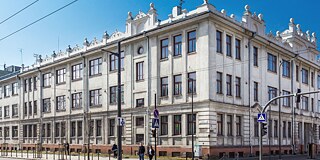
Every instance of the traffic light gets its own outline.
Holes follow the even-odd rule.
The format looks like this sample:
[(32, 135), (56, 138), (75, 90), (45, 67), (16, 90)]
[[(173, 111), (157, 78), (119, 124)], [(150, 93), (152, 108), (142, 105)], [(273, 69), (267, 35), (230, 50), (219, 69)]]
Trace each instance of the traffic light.
[(268, 126), (267, 122), (263, 122), (262, 124), (261, 122), (261, 135), (263, 136), (267, 135), (268, 131)]
[(152, 131), (152, 137), (156, 137), (156, 130), (155, 129), (150, 131)]
[(297, 89), (297, 93), (296, 100), (297, 103), (300, 103), (301, 99), (301, 95), (297, 95), (300, 93), (301, 93), (301, 89)]

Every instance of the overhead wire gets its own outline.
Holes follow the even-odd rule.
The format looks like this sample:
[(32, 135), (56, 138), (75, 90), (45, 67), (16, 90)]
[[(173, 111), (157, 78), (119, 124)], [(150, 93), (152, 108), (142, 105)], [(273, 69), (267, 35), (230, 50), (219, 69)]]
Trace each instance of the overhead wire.
[(75, 0), (63, 6), (48, 14), (27, 25), (7, 35), (0, 39), (0, 42), (9, 37), (27, 28), (40, 21), (46, 18), (59, 11), (65, 8), (78, 1), (79, 0)]
[(40, 0), (35, 0), (35, 1), (23, 8), (12, 15), (0, 22), (0, 24), (1, 24), (7, 21), (15, 16), (24, 10), (28, 8)]

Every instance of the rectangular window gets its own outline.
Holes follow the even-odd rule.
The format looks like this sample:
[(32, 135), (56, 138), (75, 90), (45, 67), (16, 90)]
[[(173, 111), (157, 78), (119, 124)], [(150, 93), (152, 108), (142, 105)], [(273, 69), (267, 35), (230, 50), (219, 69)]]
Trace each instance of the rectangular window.
[(218, 133), (217, 131), (218, 136), (222, 136), (223, 134), (223, 115), (221, 114), (217, 114), (217, 125)]
[(314, 112), (314, 98), (311, 98), (311, 112)]
[(102, 96), (101, 89), (98, 89), (94, 90), (90, 90), (89, 94), (90, 96), (90, 106), (97, 106), (102, 104), (101, 101)]
[(174, 126), (173, 133), (175, 135), (181, 135), (181, 115), (174, 115), (173, 126)]
[(254, 101), (256, 102), (260, 101), (258, 99), (258, 93), (259, 91), (258, 86), (258, 82), (254, 82)]
[(254, 125), (254, 136), (257, 137), (259, 136), (259, 125), (257, 121), (257, 118), (254, 118), (254, 123), (253, 121)]
[[(110, 71), (113, 71), (118, 70), (118, 55), (115, 54), (111, 54), (110, 57)], [(121, 52), (121, 60), (120, 58), (121, 63), (120, 65), (121, 69), (124, 69), (124, 52)]]
[(222, 53), (222, 32), (221, 32), (217, 30), (216, 33), (216, 40), (217, 44), (216, 44), (217, 46), (216, 51), (217, 49), (217, 53)]
[(56, 110), (58, 111), (62, 111), (66, 109), (66, 100), (65, 96), (60, 96), (56, 97)]
[(29, 109), (28, 112), (29, 110), (29, 115), (32, 115), (32, 102), (29, 102)]
[(96, 120), (96, 136), (101, 136), (102, 134), (102, 120)]
[(83, 76), (83, 71), (82, 73), (83, 68), (83, 64), (81, 63), (79, 64), (73, 65), (72, 68), (72, 80), (74, 80), (81, 79)]
[(33, 86), (34, 90), (37, 90), (37, 80), (38, 82), (37, 77), (33, 77), (33, 83), (34, 81)]
[(114, 136), (115, 128), (115, 119), (109, 119), (109, 136)]
[(226, 35), (226, 55), (230, 57), (232, 57), (232, 51), (231, 47), (232, 45), (231, 46), (232, 41), (231, 43), (232, 40), (230, 35)]
[(12, 138), (17, 138), (18, 136), (18, 126), (12, 126)]
[(253, 47), (253, 62), (254, 66), (258, 67), (258, 48), (257, 47)]
[[(290, 97), (287, 97), (283, 98), (283, 106), (288, 107), (290, 107)], [(283, 95), (288, 95), (291, 93), (288, 91), (283, 90)]]
[(66, 81), (66, 70), (64, 67), (63, 69), (57, 70), (56, 73), (56, 84), (59, 84), (67, 82)]
[(29, 91), (32, 91), (32, 78), (29, 78), (28, 81), (28, 87)]
[[(2, 137), (3, 136), (2, 127), (0, 127), (0, 137)], [(25, 133), (25, 132), (24, 131), (24, 133)]]
[[(0, 118), (2, 118), (2, 111), (3, 113), (2, 107), (0, 107)], [(318, 104), (320, 104), (319, 101)]]
[(4, 127), (4, 138), (8, 138), (10, 136), (9, 131), (10, 133), (9, 128), (10, 127)]
[(161, 116), (161, 123), (160, 127), (161, 131), (161, 135), (168, 135), (168, 116)]
[(296, 65), (296, 81), (299, 82), (299, 67), (300, 66)]
[(222, 94), (223, 93), (222, 90), (222, 73), (221, 72), (217, 72), (217, 81), (216, 79), (217, 83), (217, 92), (218, 94)]
[(24, 115), (27, 115), (28, 114), (27, 110), (28, 112), (28, 107), (27, 109), (28, 105), (27, 107), (28, 103), (26, 102), (25, 101), (23, 108), (24, 106), (23, 111)]
[(61, 137), (65, 137), (66, 135), (66, 122), (61, 122)]
[(101, 74), (102, 62), (102, 58), (96, 58), (98, 59), (90, 60), (89, 63), (89, 69), (90, 67), (89, 74), (90, 76), (97, 75)]
[(136, 99), (136, 107), (143, 107), (144, 105), (144, 98), (138, 98), (140, 99)]
[[(272, 87), (268, 86), (268, 95), (269, 99), (267, 100), (271, 100), (273, 98), (277, 97), (277, 88)], [(277, 104), (277, 100), (275, 100), (270, 104)]]
[(268, 54), (268, 71), (275, 72), (276, 74), (277, 70), (277, 57), (269, 53)]
[(46, 126), (47, 132), (46, 130), (47, 136), (47, 137), (51, 137), (51, 124), (49, 123), (47, 123), (47, 128)]
[[(0, 100), (2, 98), (2, 91), (3, 89), (2, 89), (2, 86), (0, 86)], [(319, 76), (318, 76), (319, 77)], [(320, 79), (320, 78), (319, 78)]]
[(94, 126), (94, 120), (91, 120), (87, 123), (89, 123), (89, 136), (93, 136)]
[(282, 63), (282, 67), (283, 71), (282, 69), (282, 74), (284, 77), (288, 77), (289, 79), (290, 75), (290, 62), (285, 60), (284, 59)]
[(76, 135), (76, 122), (71, 122), (71, 137), (75, 137)]
[(161, 96), (164, 97), (168, 96), (168, 77), (162, 77), (161, 80)]
[(164, 39), (160, 41), (161, 45), (161, 57), (159, 58), (163, 59), (167, 59), (168, 57), (168, 43), (169, 45), (168, 39)]
[(24, 82), (24, 92), (27, 92), (28, 90), (27, 91), (28, 87), (28, 79), (25, 79)]
[(314, 74), (315, 73), (311, 72), (311, 87), (314, 87)]
[(51, 85), (51, 73), (47, 73), (43, 75), (43, 86), (46, 87), (50, 87)]
[(47, 99), (43, 99), (43, 107), (42, 111), (45, 112), (50, 112), (51, 110), (51, 104), (50, 100), (51, 102), (50, 98), (45, 98)]
[(232, 115), (227, 115), (227, 136), (232, 136), (233, 134), (232, 135), (233, 130), (232, 132), (233, 127), (232, 126), (233, 123), (232, 118), (233, 120)]
[(232, 96), (232, 76), (228, 74), (226, 76), (226, 94), (230, 96)]
[(4, 85), (4, 97), (9, 97), (10, 95), (10, 85), (6, 85), (5, 87)]
[(136, 64), (136, 80), (139, 81), (144, 79), (143, 74), (143, 68), (144, 64), (143, 66), (144, 62), (139, 62), (137, 63)]
[[(317, 76), (317, 81), (318, 89), (320, 89), (320, 75)], [(0, 92), (1, 93), (1, 88), (0, 87)], [(0, 94), (0, 99), (1, 97), (1, 95), (2, 94)]]
[(17, 117), (18, 115), (18, 106), (19, 105), (15, 104), (13, 105), (12, 106), (12, 117)]
[(82, 121), (77, 121), (77, 135), (78, 137), (82, 137), (82, 129), (83, 125), (82, 127)]
[(17, 95), (18, 93), (18, 83), (16, 82), (12, 84), (12, 95)]
[(236, 55), (235, 56), (236, 59), (241, 60), (241, 41), (238, 39), (236, 39), (235, 44), (236, 45), (235, 52)]
[(236, 85), (235, 83), (236, 91), (236, 97), (241, 97), (241, 78), (240, 77), (236, 77), (235, 81)]
[(139, 127), (143, 127), (144, 125), (144, 117), (136, 117), (136, 126)]
[(41, 131), (42, 129), (41, 136), (44, 137), (45, 137), (46, 133), (46, 124), (42, 124), (42, 128)]
[(292, 133), (291, 135), (292, 130), (291, 132), (292, 125), (291, 127), (291, 122), (288, 122), (288, 138), (291, 138)]
[(282, 134), (283, 138), (286, 138), (287, 136), (287, 132), (286, 123), (287, 125), (286, 121), (283, 121), (282, 131), (283, 129)]
[[(117, 103), (117, 96), (118, 98), (117, 92), (118, 94), (117, 86), (112, 86), (114, 87), (110, 87), (110, 104), (114, 104)], [(121, 85), (121, 103), (124, 103), (124, 87), (125, 86)]]
[(136, 144), (143, 143), (144, 141), (144, 134), (136, 134)]
[(301, 97), (302, 101), (302, 109), (308, 111), (308, 107), (309, 101), (308, 103), (309, 98), (305, 96), (303, 96)]
[(278, 137), (278, 121), (276, 120), (274, 120), (274, 137)]
[(78, 108), (82, 108), (82, 92), (80, 92), (72, 94), (72, 108), (74, 109)]
[(182, 78), (181, 74), (179, 75), (175, 75), (174, 78), (174, 95), (181, 95), (182, 93)]
[(182, 53), (182, 36), (180, 35), (175, 36), (173, 37), (174, 41), (174, 56), (180, 56)]
[(241, 136), (242, 134), (242, 128), (241, 121), (242, 123), (241, 119), (241, 116), (236, 116), (236, 136)]
[(10, 115), (9, 106), (4, 106), (4, 117), (9, 117)]
[(308, 70), (307, 70), (303, 68), (302, 69), (302, 83), (307, 84), (308, 84)]
[(196, 134), (196, 114), (188, 114), (187, 117), (187, 131), (188, 135)]
[(196, 93), (196, 72), (190, 72), (192, 73), (188, 73), (188, 93)]
[(60, 122), (56, 122), (58, 123), (55, 123), (55, 137), (59, 137), (60, 135)]
[(192, 32), (188, 32), (187, 36), (188, 34), (188, 53), (196, 52), (196, 31), (190, 31)]

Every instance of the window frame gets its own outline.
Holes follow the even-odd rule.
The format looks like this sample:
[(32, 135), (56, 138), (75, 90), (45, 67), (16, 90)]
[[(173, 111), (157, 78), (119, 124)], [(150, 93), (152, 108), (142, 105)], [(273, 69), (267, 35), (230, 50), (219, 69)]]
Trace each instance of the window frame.
[[(197, 41), (197, 34), (196, 30), (192, 30), (192, 31), (187, 32), (187, 43), (188, 41), (187, 46), (187, 50), (189, 54), (192, 53), (196, 52), (197, 44), (196, 45)], [(190, 34), (194, 33), (195, 34), (194, 37)]]

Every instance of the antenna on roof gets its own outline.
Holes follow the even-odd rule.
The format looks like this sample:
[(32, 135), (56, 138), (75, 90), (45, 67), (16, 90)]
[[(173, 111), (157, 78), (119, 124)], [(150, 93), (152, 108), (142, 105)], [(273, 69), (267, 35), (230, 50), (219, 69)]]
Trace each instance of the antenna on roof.
[(21, 65), (23, 64), (23, 49), (21, 48), (18, 50), (20, 51)]

